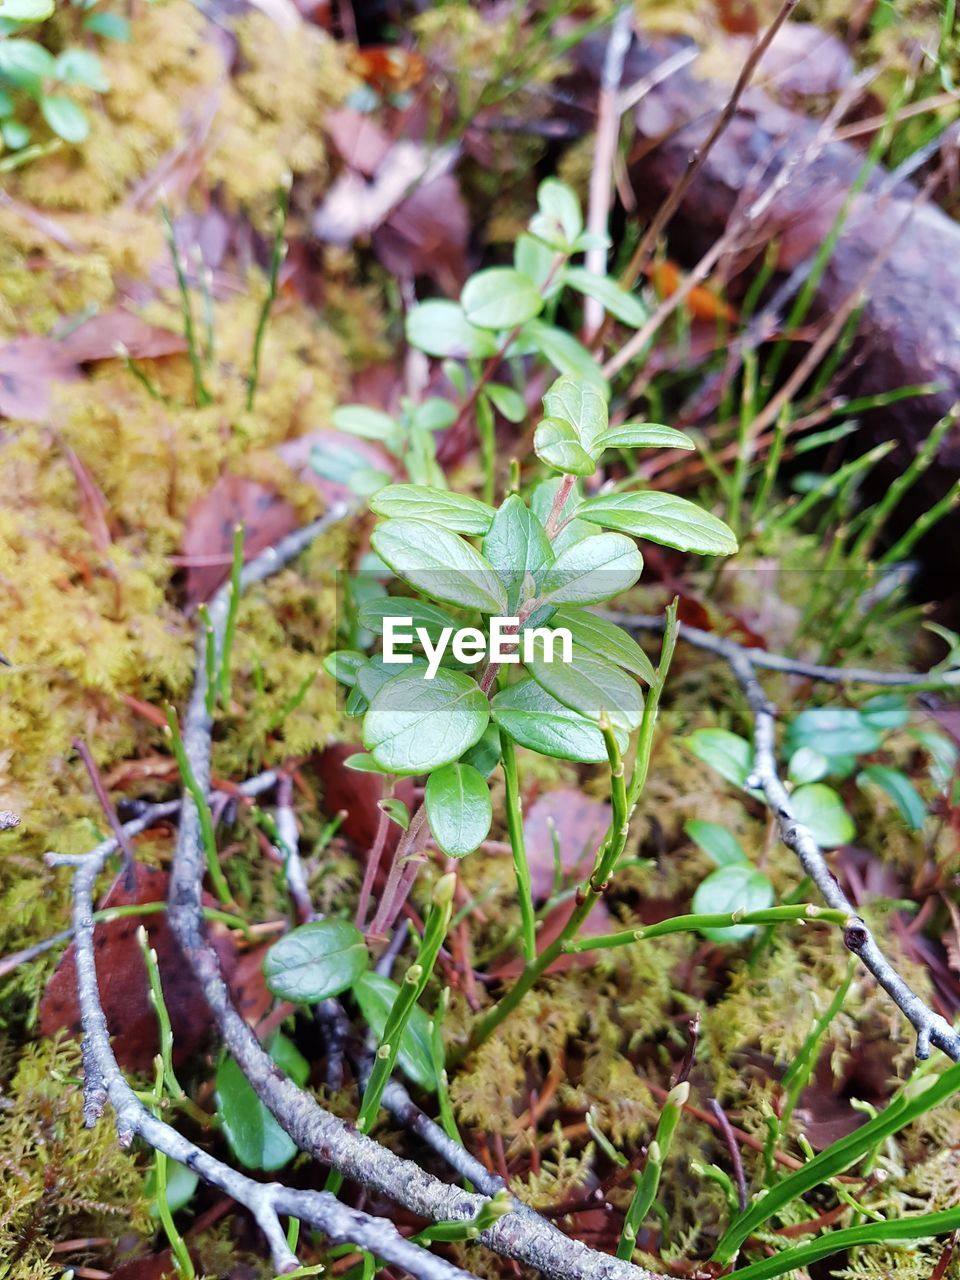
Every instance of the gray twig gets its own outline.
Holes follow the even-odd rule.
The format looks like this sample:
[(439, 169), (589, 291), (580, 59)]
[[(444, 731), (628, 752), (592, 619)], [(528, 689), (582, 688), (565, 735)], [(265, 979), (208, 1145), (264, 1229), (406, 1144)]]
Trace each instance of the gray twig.
[[(361, 1185), (375, 1190), (415, 1213), (432, 1221), (473, 1219), (486, 1199), (449, 1185), (356, 1131), (320, 1106), (314, 1096), (301, 1090), (278, 1070), (232, 1002), (216, 953), (202, 937), (201, 892), (205, 863), (197, 810), (190, 795), (185, 792), (170, 887), (169, 922), (203, 991), (225, 1043), (257, 1095), (301, 1149)], [(480, 1234), (479, 1242), (503, 1255), (515, 1259), (560, 1280), (649, 1280), (649, 1273), (626, 1262), (598, 1252), (564, 1234), (533, 1211), (520, 1206)], [(212, 722), (206, 708), (206, 675), (203, 642), (200, 637), (194, 687), (183, 723), (183, 740), (194, 775), (202, 789), (209, 787)], [(240, 582), (244, 588), (278, 570), (349, 509), (341, 507), (332, 509), (324, 519), (299, 530), (252, 560), (245, 568)], [(224, 588), (211, 601), (209, 614), (219, 652), (229, 601)]]
[(77, 984), (83, 1029), (84, 1093), (84, 1119), (88, 1127), (94, 1125), (109, 1100), (116, 1113), (116, 1125), (120, 1144), (127, 1148), (138, 1135), (150, 1146), (182, 1164), (250, 1210), (267, 1240), (274, 1268), (281, 1274), (297, 1270), (299, 1261), (288, 1245), (280, 1215), (295, 1218), (321, 1231), (332, 1244), (353, 1243), (422, 1280), (471, 1280), (469, 1274), (404, 1238), (390, 1221), (353, 1210), (325, 1192), (291, 1189), (277, 1183), (259, 1183), (221, 1162), (151, 1114), (127, 1083), (113, 1053), (99, 991), (94, 950), (93, 891), (99, 874), (119, 843), (112, 837), (83, 857), (76, 869), (73, 887), (73, 921), (76, 946)]
[[(926, 1005), (891, 965), (842, 889), (808, 827), (798, 820), (778, 770), (775, 742), (777, 709), (767, 698), (755, 671), (759, 666), (835, 683), (859, 682), (890, 686), (917, 684), (916, 678), (906, 680), (901, 673), (885, 673), (853, 668), (818, 667), (774, 655), (760, 649), (748, 649), (727, 638), (682, 625), (678, 635), (692, 645), (724, 659), (743, 690), (754, 718), (754, 768), (746, 786), (761, 789), (777, 823), (781, 840), (795, 855), (830, 907), (849, 913), (850, 921), (844, 930), (844, 944), (857, 956), (913, 1026), (917, 1036), (917, 1058), (927, 1059), (933, 1044), (954, 1060), (960, 1061), (960, 1036), (947, 1020)], [(602, 615), (634, 630), (662, 632), (663, 619), (649, 616), (608, 613)]]

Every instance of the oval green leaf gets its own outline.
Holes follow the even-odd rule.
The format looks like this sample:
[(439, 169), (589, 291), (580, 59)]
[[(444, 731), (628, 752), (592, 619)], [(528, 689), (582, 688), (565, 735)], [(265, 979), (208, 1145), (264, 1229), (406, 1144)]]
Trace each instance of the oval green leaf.
[(620, 534), (605, 533), (568, 546), (543, 576), (541, 591), (542, 598), (556, 604), (568, 603), (581, 604), (597, 603), (610, 598), (634, 585), (642, 572), (643, 560), (634, 543)]
[(584, 449), (592, 453), (595, 443), (606, 430), (608, 423), (608, 412), (606, 396), (595, 384), (567, 375), (558, 378), (543, 397), (544, 410), (550, 418), (558, 419), (571, 425)]
[(524, 593), (525, 586), (532, 591), (538, 583), (545, 569), (553, 562), (554, 554), (549, 540), (540, 522), (519, 496), (514, 494), (508, 497), (497, 512), (482, 544), (483, 555), (494, 568), (507, 591), (508, 608), (512, 617)]
[(553, 627), (565, 627), (570, 631), (573, 641), (582, 648), (605, 657), (612, 662), (642, 679), (651, 687), (656, 681), (656, 673), (651, 661), (636, 641), (618, 625), (587, 610), (565, 606), (557, 610), (551, 621)]
[[(767, 877), (747, 863), (738, 863), (721, 867), (706, 878), (695, 892), (692, 903), (693, 911), (698, 914), (722, 914), (741, 910), (746, 912), (765, 909), (774, 903), (774, 888)], [(731, 942), (743, 940), (755, 932), (756, 925), (736, 925), (725, 928), (704, 927), (699, 932), (714, 942)]]
[(798, 788), (792, 793), (791, 803), (796, 819), (809, 829), (814, 839), (824, 848), (833, 848), (850, 842), (856, 834), (854, 825), (838, 793), (832, 788), (821, 783), (812, 783)]
[(442, 602), (479, 609), (482, 613), (504, 615), (507, 603), (506, 590), (490, 564), (471, 546), (458, 536), (440, 526), (423, 520), (400, 518), (388, 520), (373, 531), (371, 539), (374, 549), (396, 574), (419, 591)]
[(532, 280), (516, 269), (507, 267), (494, 267), (479, 272), (468, 280), (461, 294), (461, 304), (468, 323), (484, 330), (499, 330), (516, 327), (537, 316), (543, 307), (543, 298)]
[(389, 415), (384, 412), (363, 404), (342, 405), (331, 413), (331, 423), (336, 429), (361, 438), (382, 442), (391, 445), (397, 442), (400, 431), (398, 423)]
[(489, 703), (475, 681), (461, 673), (439, 668), (433, 680), (427, 680), (422, 671), (399, 675), (384, 683), (373, 697), (363, 725), (363, 743), (379, 765), (396, 774), (425, 773), (456, 760), (480, 738), (489, 720)]
[(618, 530), (680, 550), (712, 555), (729, 555), (737, 551), (738, 545), (733, 533), (724, 522), (687, 500), (665, 493), (648, 491), (640, 493), (613, 494), (587, 499), (578, 510), (578, 516), (604, 527)]
[(717, 771), (723, 778), (739, 787), (743, 788), (752, 768), (753, 748), (747, 740), (729, 731), (719, 728), (703, 728), (695, 731), (683, 740), (694, 755)]
[(603, 448), (631, 448), (646, 447), (673, 448), (691, 450), (695, 447), (694, 442), (685, 434), (672, 428), (658, 424), (648, 423), (627, 423), (606, 430), (596, 443)]
[[(491, 713), (495, 722), (517, 743), (540, 754), (581, 763), (607, 762), (607, 752), (602, 735), (597, 727), (555, 699), (531, 678), (524, 678), (495, 696), (491, 705)], [(627, 738), (622, 732), (614, 730), (622, 750), (626, 748)]]
[(354, 925), (345, 920), (331, 919), (304, 924), (287, 934), (268, 950), (263, 966), (267, 986), (275, 996), (296, 1003), (314, 1004), (349, 989), (369, 965), (369, 956), (363, 937)]
[(531, 344), (560, 374), (571, 374), (581, 378), (596, 386), (606, 395), (609, 390), (609, 385), (596, 361), (587, 349), (575, 338), (565, 330), (538, 320), (531, 320), (524, 326), (520, 338)]
[(581, 476), (593, 475), (597, 467), (594, 459), (582, 447), (574, 427), (568, 423), (556, 418), (546, 418), (539, 423), (535, 431), (533, 444), (535, 453), (545, 464), (558, 471)]
[(429, 300), (418, 305), (409, 312), (405, 327), (406, 340), (413, 346), (428, 355), (440, 358), (449, 357), (465, 359), (490, 357), (497, 352), (497, 343), (493, 336), (469, 323), (460, 304), (446, 300)]
[[(400, 1070), (417, 1085), (427, 1091), (434, 1092), (437, 1088), (437, 1078), (431, 1046), (431, 1025), (428, 1016), (419, 1005), (415, 1005), (402, 1032), (397, 1060)], [(399, 986), (387, 977), (373, 972), (365, 972), (357, 983), (353, 994), (371, 1031), (378, 1041), (382, 1039), (389, 1014), (400, 992)]]
[(461, 857), (474, 851), (488, 836), (492, 819), (492, 804), (488, 785), (482, 774), (468, 764), (453, 763), (431, 773), (425, 788), (425, 804), (430, 828), (440, 849), (449, 856)]
[(599, 276), (583, 267), (572, 266), (563, 271), (563, 282), (582, 294), (592, 297), (601, 304), (608, 313), (633, 328), (640, 328), (648, 318), (649, 312), (637, 296), (626, 291), (615, 281), (606, 276)]
[(875, 764), (864, 768), (858, 778), (858, 784), (862, 786), (864, 781), (872, 783), (881, 788), (894, 802), (909, 829), (914, 832), (922, 829), (926, 816), (926, 807), (923, 800), (910, 780), (899, 770)]
[(629, 732), (639, 725), (643, 711), (643, 699), (640, 689), (633, 679), (618, 667), (600, 656), (572, 646), (572, 662), (561, 661), (558, 647), (554, 653), (552, 661), (545, 661), (543, 645), (539, 641), (532, 646), (534, 652), (524, 664), (539, 685), (560, 702), (594, 722), (604, 713), (611, 724)]
[(698, 820), (690, 820), (684, 824), (684, 830), (697, 845), (720, 867), (748, 863), (750, 862), (738, 839), (724, 827), (716, 823)]
[(87, 138), (89, 131), (89, 122), (82, 108), (70, 99), (60, 95), (44, 95), (40, 100), (41, 112), (47, 124), (58, 137), (71, 144), (79, 144)]
[(475, 498), (426, 485), (400, 483), (387, 486), (375, 495), (369, 504), (372, 511), (384, 517), (420, 519), (438, 524), (450, 531), (470, 535), (481, 535), (487, 532), (495, 514), (494, 508)]

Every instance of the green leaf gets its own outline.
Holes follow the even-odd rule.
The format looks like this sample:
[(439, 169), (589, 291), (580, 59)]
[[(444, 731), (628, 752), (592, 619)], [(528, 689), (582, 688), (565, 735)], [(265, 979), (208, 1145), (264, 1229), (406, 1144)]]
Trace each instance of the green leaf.
[[(189, 1203), (199, 1183), (198, 1175), (177, 1161), (168, 1159), (166, 1170), (166, 1201), (171, 1212), (176, 1213)], [(144, 1184), (144, 1193), (150, 1201), (150, 1215), (155, 1218), (159, 1218), (159, 1208), (156, 1200), (157, 1190), (155, 1164), (150, 1170)]]
[(496, 354), (497, 344), (493, 336), (469, 323), (460, 304), (446, 300), (430, 300), (419, 304), (408, 313), (405, 327), (406, 339), (410, 345), (433, 357), (486, 358)]
[(369, 957), (363, 937), (354, 925), (345, 920), (330, 919), (308, 923), (294, 929), (271, 946), (264, 961), (263, 970), (268, 988), (276, 997), (296, 1003), (314, 1004), (350, 989), (369, 964)]
[(542, 599), (557, 604), (567, 603), (578, 604), (596, 603), (612, 597), (632, 586), (641, 575), (643, 564), (642, 558), (631, 540), (618, 534), (601, 534), (570, 546), (562, 552), (544, 575), (541, 585)]
[(550, 623), (555, 627), (565, 627), (570, 631), (573, 641), (582, 648), (605, 657), (652, 686), (656, 683), (656, 673), (650, 660), (636, 641), (619, 626), (586, 610), (566, 606), (557, 610)]
[(499, 383), (489, 383), (484, 391), (500, 414), (509, 421), (516, 424), (524, 421), (527, 416), (527, 408), (523, 397), (512, 387)]
[(922, 829), (926, 816), (926, 805), (912, 783), (902, 771), (885, 766), (874, 764), (865, 767), (857, 778), (858, 784), (862, 786), (865, 780), (878, 786), (894, 801), (909, 830), (916, 831)]
[(649, 313), (645, 305), (637, 296), (626, 291), (615, 281), (606, 276), (597, 275), (583, 267), (570, 266), (563, 273), (563, 282), (582, 294), (592, 297), (601, 304), (608, 313), (633, 328), (640, 328), (648, 318)]
[(854, 825), (838, 793), (830, 787), (819, 782), (798, 787), (791, 795), (791, 805), (798, 821), (807, 826), (815, 840), (824, 848), (832, 848), (848, 843), (856, 834)]
[(450, 401), (441, 397), (430, 397), (419, 404), (408, 409), (412, 425), (418, 429), (432, 433), (444, 430), (453, 424), (457, 417), (457, 409)]
[(312, 470), (322, 477), (339, 484), (348, 484), (355, 473), (368, 467), (368, 459), (349, 445), (334, 441), (326, 441), (321, 445), (316, 446), (311, 450), (309, 459)]
[(111, 39), (124, 43), (129, 42), (131, 33), (129, 21), (121, 15), (103, 12), (95, 12), (84, 19), (83, 26), (88, 31), (107, 39)]
[(608, 427), (608, 409), (605, 395), (596, 385), (569, 375), (563, 375), (554, 382), (543, 398), (545, 412), (549, 417), (571, 424), (583, 448), (593, 456), (596, 443)]
[(559, 373), (575, 375), (593, 384), (606, 394), (609, 390), (609, 385), (596, 361), (587, 349), (570, 334), (564, 330), (539, 320), (532, 320), (525, 325), (520, 336), (532, 342), (535, 348)]
[(437, 607), (415, 598), (399, 597), (383, 597), (365, 602), (358, 611), (357, 618), (362, 627), (378, 635), (383, 633), (385, 617), (411, 617), (414, 634), (418, 627), (424, 629), (432, 642), (437, 643), (443, 630), (450, 627), (456, 629), (462, 625), (456, 618)]
[(105, 76), (99, 57), (85, 49), (73, 47), (65, 49), (56, 59), (53, 75), (55, 79), (64, 84), (84, 86), (104, 93), (110, 90), (110, 82)]
[(409, 830), (410, 820), (410, 814), (407, 805), (402, 801), (394, 797), (388, 797), (378, 801), (378, 808), (405, 831)]
[(461, 763), (473, 767), (483, 778), (488, 778), (500, 762), (501, 758), (501, 746), (499, 733), (496, 724), (490, 723), (479, 740), (461, 756)]
[(555, 418), (546, 418), (539, 423), (535, 431), (533, 443), (535, 453), (545, 464), (558, 471), (581, 476), (591, 476), (596, 470), (596, 461), (583, 449), (574, 426)]
[(462, 673), (440, 667), (433, 680), (426, 680), (422, 672), (399, 675), (386, 682), (373, 697), (363, 725), (363, 743), (379, 764), (395, 774), (425, 773), (456, 760), (479, 739), (489, 720), (489, 703), (473, 679)]
[(639, 687), (631, 677), (604, 658), (572, 645), (572, 662), (563, 662), (556, 654), (553, 661), (545, 661), (543, 646), (539, 639), (525, 665), (538, 684), (560, 702), (595, 722), (605, 713), (610, 723), (629, 732), (639, 725), (643, 712), (643, 699)]
[(32, 93), (39, 91), (39, 81), (53, 76), (54, 59), (49, 52), (36, 42), (17, 38), (0, 39), (0, 74), (10, 82)]
[(684, 830), (697, 845), (720, 867), (731, 865), (749, 864), (749, 859), (738, 839), (724, 827), (716, 823), (699, 820), (689, 820), (684, 825)]
[(516, 327), (537, 316), (543, 307), (543, 299), (534, 282), (512, 267), (493, 267), (476, 273), (467, 282), (461, 294), (461, 304), (468, 323), (485, 330), (500, 330)]
[(351, 473), (347, 483), (351, 491), (358, 496), (367, 497), (376, 493), (391, 481), (392, 477), (388, 472), (378, 468), (364, 466), (358, 468)]
[(373, 547), (385, 562), (405, 581), (428, 596), (443, 602), (478, 609), (483, 613), (504, 615), (507, 602), (505, 589), (491, 566), (476, 550), (461, 538), (438, 525), (415, 519), (390, 519), (376, 528), (371, 537)]
[(481, 773), (469, 765), (461, 763), (452, 763), (430, 774), (425, 789), (425, 803), (429, 825), (437, 844), (443, 852), (452, 857), (461, 857), (474, 851), (488, 836), (492, 819), (492, 804), (488, 785)]
[(607, 448), (626, 448), (649, 447), (675, 448), (689, 450), (694, 448), (694, 442), (686, 434), (666, 426), (650, 423), (626, 423), (604, 431), (596, 442), (598, 447)]
[(384, 517), (398, 517), (429, 521), (440, 525), (452, 532), (481, 536), (489, 529), (495, 513), (494, 508), (474, 498), (431, 486), (401, 483), (391, 485), (379, 492), (370, 502), (371, 510)]
[(578, 510), (578, 517), (594, 523), (681, 550), (707, 554), (729, 555), (737, 551), (737, 542), (733, 533), (721, 520), (685, 499), (666, 493), (647, 491), (641, 493), (609, 494), (586, 500)]
[[(426, 1013), (419, 1005), (415, 1005), (402, 1033), (397, 1060), (401, 1071), (417, 1085), (427, 1091), (435, 1092), (437, 1088), (437, 1077), (431, 1049), (430, 1021)], [(387, 977), (368, 971), (358, 981), (353, 994), (372, 1033), (378, 1040), (382, 1038), (390, 1011), (400, 991), (399, 986)]]
[(902, 727), (910, 718), (909, 706), (902, 695), (890, 693), (877, 695), (864, 702), (858, 709), (861, 720), (872, 727), (882, 730)]
[(739, 787), (743, 787), (752, 770), (753, 746), (745, 739), (729, 731), (719, 728), (703, 728), (695, 731), (682, 740), (694, 755), (717, 771), (723, 778)]
[(825, 707), (805, 710), (787, 727), (786, 742), (788, 750), (794, 751), (803, 746), (810, 746), (823, 755), (832, 757), (857, 755), (874, 751), (881, 745), (881, 735), (875, 727), (865, 722), (856, 710), (849, 708)]
[(326, 655), (323, 661), (324, 670), (335, 679), (338, 683), (351, 688), (356, 684), (358, 671), (368, 660), (364, 653), (354, 650), (338, 650)]
[(56, 9), (53, 0), (0, 0), (0, 18), (16, 22), (38, 22), (43, 21), (50, 17)]
[[(236, 1158), (248, 1168), (274, 1171), (286, 1165), (297, 1152), (297, 1146), (259, 1099), (240, 1067), (232, 1057), (226, 1055), (221, 1062), (216, 1073), (215, 1094), (223, 1131)], [(283, 1054), (283, 1049), (279, 1047), (285, 1038), (278, 1035), (272, 1049), (272, 1055)]]
[(382, 654), (375, 654), (357, 671), (357, 687), (367, 700), (372, 700), (384, 684), (399, 675), (415, 675), (419, 678), (423, 677), (427, 669), (427, 662), (415, 656), (412, 663), (394, 662), (388, 663)]
[(517, 239), (514, 250), (514, 267), (533, 281), (546, 301), (560, 290), (562, 286), (558, 275), (550, 276), (554, 269), (555, 252), (541, 240), (529, 234), (523, 233)]
[(542, 525), (517, 495), (510, 495), (497, 512), (482, 544), (483, 555), (493, 567), (506, 589), (508, 614), (513, 617), (524, 594), (524, 587), (529, 577), (531, 586), (535, 587), (546, 567), (554, 561), (553, 551)]
[(383, 777), (385, 772), (368, 753), (360, 752), (346, 757), (343, 761), (343, 767), (355, 771), (376, 774)]
[(812, 747), (804, 746), (799, 748), (792, 754), (788, 766), (788, 778), (796, 785), (815, 782), (826, 776), (830, 771), (830, 760)]
[(68, 98), (58, 95), (44, 95), (40, 100), (41, 112), (48, 125), (54, 133), (68, 143), (79, 144), (87, 138), (89, 131), (89, 122), (85, 113), (78, 105)]
[(21, 122), (16, 120), (4, 120), (0, 126), (0, 133), (6, 146), (12, 150), (19, 150), (28, 144), (31, 136), (30, 129)]
[[(692, 904), (694, 914), (720, 914), (741, 910), (745, 912), (761, 910), (772, 905), (774, 900), (773, 886), (767, 878), (748, 863), (738, 863), (722, 866), (707, 877), (696, 890)], [(756, 925), (736, 925), (725, 928), (702, 928), (699, 932), (712, 941), (724, 943), (743, 940), (755, 932)]]
[[(607, 752), (602, 735), (597, 727), (555, 699), (531, 678), (525, 678), (496, 695), (492, 701), (491, 712), (494, 721), (520, 745), (543, 755), (584, 763), (607, 762)], [(614, 730), (622, 749), (626, 748), (626, 736)]]
[(361, 438), (382, 442), (390, 446), (396, 446), (402, 435), (402, 431), (395, 419), (384, 412), (363, 404), (352, 404), (338, 407), (331, 415), (331, 423), (336, 429)]
[(11, 116), (15, 110), (15, 104), (12, 98), (0, 88), (0, 118), (5, 118)]
[(583, 229), (582, 211), (577, 194), (569, 185), (556, 178), (547, 178), (540, 183), (537, 193), (539, 219), (534, 219), (536, 233), (551, 243), (555, 243), (561, 248), (572, 247)]

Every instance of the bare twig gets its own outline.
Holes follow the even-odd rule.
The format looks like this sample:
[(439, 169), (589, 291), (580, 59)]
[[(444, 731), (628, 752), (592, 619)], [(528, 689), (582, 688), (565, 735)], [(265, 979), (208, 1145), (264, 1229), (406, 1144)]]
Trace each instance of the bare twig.
[[(281, 1074), (233, 1004), (216, 955), (201, 933), (201, 888), (205, 865), (198, 815), (190, 793), (184, 793), (177, 847), (171, 877), (168, 920), (204, 994), (226, 1045), (260, 1099), (302, 1150), (359, 1184), (371, 1188), (422, 1217), (435, 1221), (473, 1219), (485, 1199), (448, 1185), (354, 1129), (319, 1105), (316, 1099)], [(478, 1242), (505, 1256), (515, 1259), (560, 1280), (650, 1280), (647, 1272), (571, 1239), (531, 1210), (516, 1202), (513, 1210), (480, 1234)], [(209, 780), (212, 722), (206, 708), (206, 669), (200, 636), (194, 687), (183, 723), (183, 738), (195, 779), (206, 789)], [(283, 566), (347, 510), (342, 507), (289, 536), (248, 563), (241, 578), (243, 588), (263, 579)], [(218, 649), (221, 644), (229, 597), (223, 589), (212, 599), (209, 612)]]
[(711, 1098), (708, 1103), (717, 1120), (719, 1128), (728, 1150), (734, 1175), (734, 1181), (737, 1188), (738, 1202), (741, 1214), (746, 1211), (748, 1199), (746, 1182), (741, 1153), (733, 1129), (725, 1112), (717, 1099)]
[(182, 1164), (250, 1210), (267, 1240), (274, 1268), (281, 1274), (296, 1270), (299, 1264), (281, 1224), (281, 1215), (295, 1218), (322, 1231), (332, 1244), (351, 1242), (423, 1280), (470, 1280), (469, 1274), (405, 1239), (391, 1222), (348, 1208), (327, 1193), (289, 1189), (277, 1183), (259, 1183), (219, 1161), (151, 1114), (127, 1083), (112, 1051), (106, 1019), (101, 1004), (94, 953), (93, 893), (97, 878), (119, 842), (112, 837), (75, 863), (73, 920), (75, 937), (78, 992), (84, 1036), (84, 1119), (88, 1127), (97, 1122), (108, 1100), (114, 1108), (119, 1142), (127, 1148), (138, 1135), (150, 1146)]
[[(605, 239), (607, 234), (613, 172), (621, 118), (619, 91), (625, 59), (630, 44), (633, 15), (632, 0), (620, 6), (612, 24), (603, 65), (598, 101), (596, 134), (589, 189), (587, 229), (591, 234)], [(589, 296), (583, 300), (583, 337), (587, 343), (603, 322), (604, 310), (600, 302)], [(598, 276), (606, 275), (607, 249), (599, 245), (586, 251), (585, 262), (586, 270)]]
[[(756, 674), (758, 666), (836, 683), (854, 681), (890, 686), (916, 685), (917, 681), (898, 673), (884, 673), (858, 669), (846, 670), (796, 662), (758, 649), (749, 649), (723, 637), (682, 625), (678, 635), (690, 644), (724, 658), (742, 688), (754, 718), (754, 759), (752, 776), (745, 781), (748, 787), (761, 789), (776, 820), (782, 842), (796, 854), (804, 870), (830, 907), (847, 912), (851, 920), (843, 932), (845, 946), (857, 956), (909, 1021), (917, 1034), (916, 1057), (926, 1059), (933, 1044), (954, 1060), (960, 1061), (960, 1035), (942, 1016), (926, 1006), (891, 965), (835, 878), (809, 828), (798, 820), (778, 770), (775, 745), (776, 709), (768, 700)], [(663, 618), (606, 613), (606, 617), (631, 629), (660, 632), (663, 626)], [(939, 682), (943, 686), (957, 682), (946, 678)]]
[(124, 856), (125, 866), (128, 873), (132, 873), (134, 858), (133, 850), (125, 834), (113, 804), (110, 799), (95, 761), (86, 743), (78, 738), (73, 741), (73, 746), (80, 756), (99, 802), (108, 820)]

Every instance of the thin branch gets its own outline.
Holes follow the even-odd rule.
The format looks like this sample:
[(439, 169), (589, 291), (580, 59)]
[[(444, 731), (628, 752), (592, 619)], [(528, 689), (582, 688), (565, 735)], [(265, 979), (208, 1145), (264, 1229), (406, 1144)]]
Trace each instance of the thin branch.
[(741, 1153), (732, 1126), (721, 1105), (717, 1099), (711, 1098), (708, 1103), (715, 1116), (729, 1153), (734, 1174), (734, 1181), (737, 1188), (738, 1202), (741, 1214), (746, 1211), (748, 1200), (746, 1182)]
[(127, 1083), (113, 1053), (99, 991), (94, 950), (93, 893), (98, 875), (118, 844), (113, 837), (83, 857), (76, 869), (73, 887), (73, 919), (75, 939), (78, 992), (84, 1036), (84, 1119), (88, 1128), (97, 1122), (107, 1101), (114, 1107), (119, 1143), (127, 1148), (138, 1135), (151, 1147), (176, 1160), (250, 1210), (266, 1238), (275, 1270), (286, 1275), (300, 1266), (288, 1244), (280, 1216), (293, 1217), (321, 1231), (332, 1244), (353, 1243), (422, 1280), (471, 1280), (469, 1274), (403, 1238), (392, 1222), (350, 1209), (325, 1192), (294, 1190), (275, 1183), (259, 1183), (219, 1161), (151, 1114)]
[[(360, 1185), (371, 1188), (422, 1217), (433, 1221), (474, 1219), (486, 1199), (449, 1185), (356, 1131), (281, 1074), (233, 1003), (216, 954), (202, 934), (201, 893), (205, 862), (197, 811), (189, 794), (184, 793), (180, 828), (171, 876), (169, 918), (172, 929), (200, 985), (224, 1042), (255, 1092), (300, 1148)], [(478, 1242), (560, 1280), (651, 1280), (648, 1272), (572, 1240), (533, 1211), (517, 1203), (517, 1207), (479, 1235)], [(206, 708), (206, 678), (203, 637), (199, 637), (194, 687), (183, 723), (183, 739), (194, 775), (204, 789), (209, 785), (212, 722)], [(242, 588), (262, 580), (291, 560), (332, 523), (347, 513), (346, 507), (333, 508), (325, 518), (294, 533), (246, 564), (241, 580)], [(221, 644), (229, 598), (223, 588), (211, 601), (209, 613), (218, 648)]]
[[(931, 1044), (955, 1060), (960, 1061), (960, 1035), (943, 1017), (927, 1006), (893, 968), (840, 886), (810, 830), (798, 820), (778, 769), (775, 738), (777, 710), (768, 700), (756, 674), (756, 667), (766, 667), (836, 683), (855, 681), (891, 686), (916, 683), (884, 673), (855, 669), (817, 667), (742, 646), (728, 639), (682, 625), (678, 637), (725, 660), (742, 688), (754, 718), (754, 759), (752, 776), (745, 781), (748, 787), (761, 789), (776, 820), (781, 841), (796, 854), (806, 875), (812, 880), (829, 907), (846, 912), (852, 919), (843, 932), (845, 946), (857, 956), (913, 1026), (917, 1036), (916, 1054), (921, 1060), (929, 1057)], [(615, 614), (602, 615), (631, 629), (661, 632), (662, 618)], [(941, 684), (956, 684), (955, 680), (943, 680)]]
[(80, 756), (98, 800), (108, 820), (123, 853), (126, 870), (132, 874), (134, 859), (132, 847), (125, 834), (114, 806), (110, 799), (95, 761), (86, 743), (82, 739), (78, 738), (73, 741), (73, 746)]

